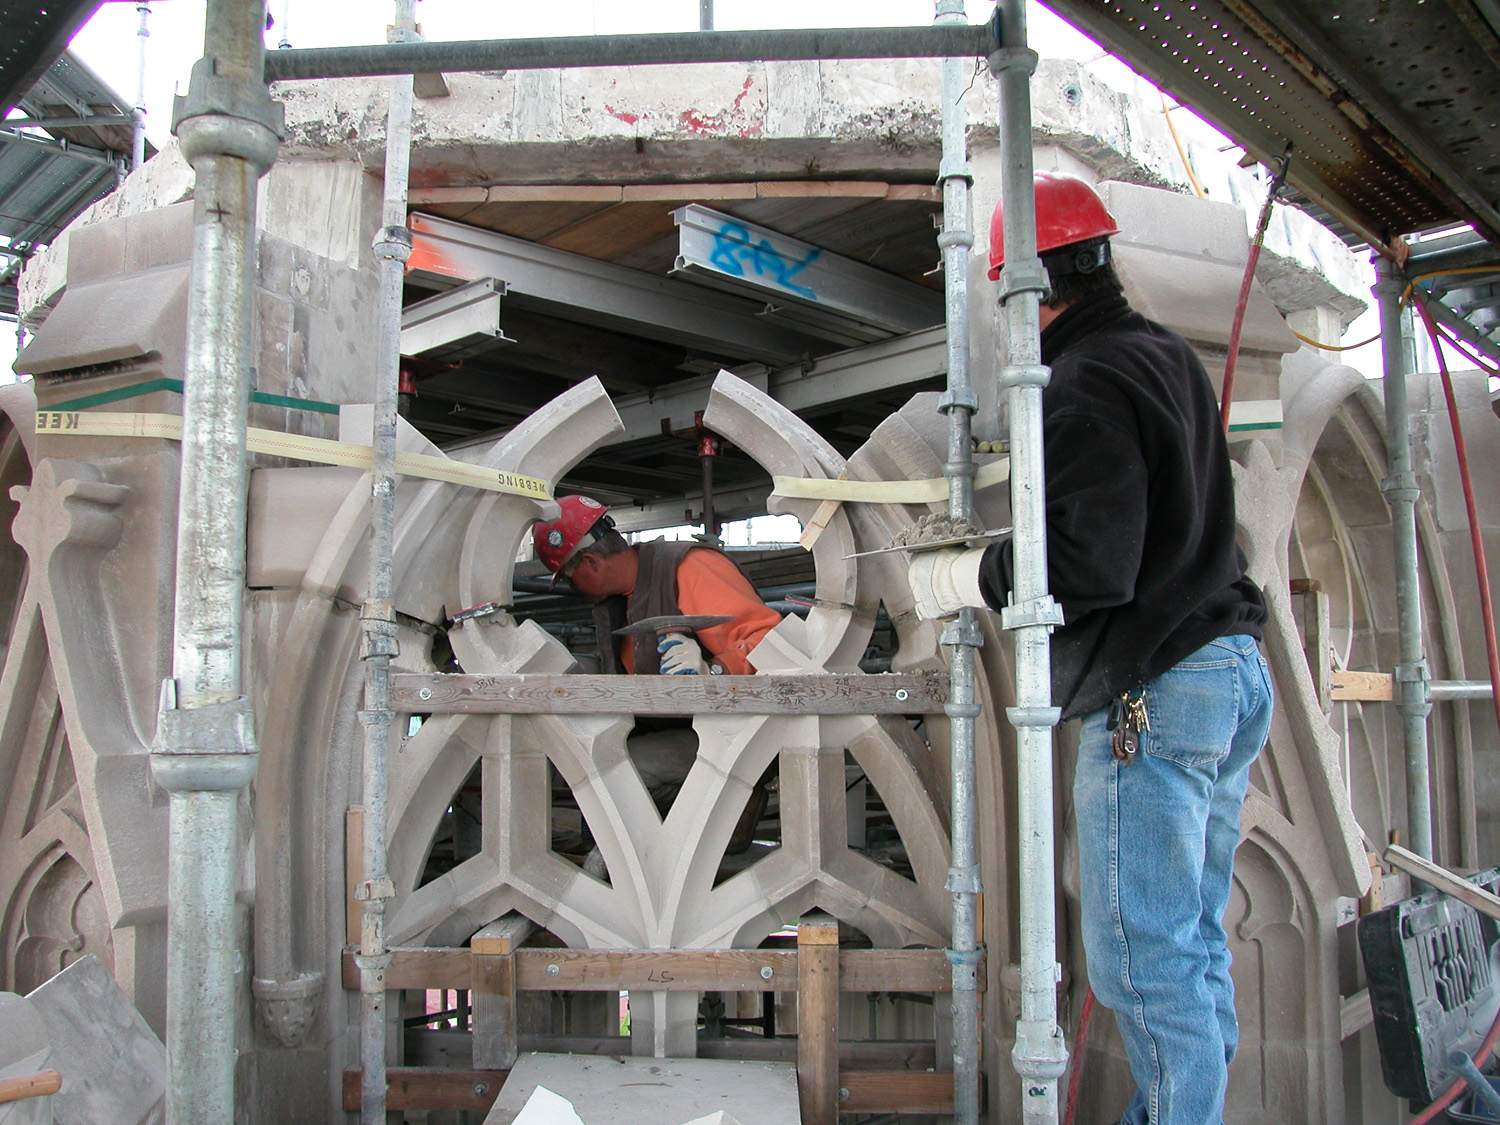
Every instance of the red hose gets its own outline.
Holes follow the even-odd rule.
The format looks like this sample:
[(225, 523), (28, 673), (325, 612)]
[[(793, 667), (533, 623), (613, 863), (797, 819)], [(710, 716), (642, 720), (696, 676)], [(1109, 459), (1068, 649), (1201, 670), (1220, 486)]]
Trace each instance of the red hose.
[[(1435, 350), (1448, 411), (1467, 514), (1478, 582), (1492, 695), (1497, 721), (1500, 722), (1500, 648), (1497, 643), (1485, 552), (1477, 517), (1477, 511), (1465, 443), (1452, 383), (1435, 324), (1423, 301), (1419, 297), (1414, 303), (1426, 326)], [(1466, 1087), (1465, 1081), (1459, 1077), (1442, 1094), (1412, 1119), (1411, 1125), (1422, 1125), (1433, 1120), (1449, 1106)], [(1500, 1014), (1497, 1015), (1475, 1057), (1476, 1064), (1482, 1067), (1500, 1039)]]
[(1224, 432), (1228, 435), (1235, 373), (1243, 326), (1256, 268), (1271, 217), (1273, 205), (1285, 180), (1290, 161), (1290, 148), (1273, 177), (1258, 219), (1256, 231), (1252, 241), (1237, 301), (1229, 339), (1221, 396), (1221, 421)]
[(1069, 1078), (1064, 1118), (1064, 1125), (1074, 1125), (1077, 1111), (1077, 1103), (1084, 1067), (1084, 1057), (1090, 1023), (1097, 1000), (1091, 986), (1087, 991), (1080, 1014)]

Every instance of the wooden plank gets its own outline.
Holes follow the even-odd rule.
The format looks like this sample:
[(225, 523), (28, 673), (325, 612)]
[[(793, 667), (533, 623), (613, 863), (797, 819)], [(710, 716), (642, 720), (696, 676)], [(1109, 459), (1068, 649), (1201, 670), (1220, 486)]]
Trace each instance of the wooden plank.
[(1355, 993), (1341, 998), (1340, 1011), (1340, 1036), (1342, 1042), (1374, 1023), (1373, 1009), (1369, 989), (1363, 989)]
[(12, 1077), (0, 1080), (0, 1104), (6, 1104), (28, 1099), (55, 1094), (62, 1088), (62, 1076), (57, 1070), (44, 1070), (32, 1074)]
[(939, 714), (947, 695), (947, 678), (933, 673), (895, 674), (738, 675), (686, 677), (591, 675), (584, 674), (483, 676), (434, 673), (405, 673), (392, 676), (392, 704), (397, 711), (432, 713), (549, 713), (662, 715), (725, 714), (747, 715), (784, 714)]
[(1386, 673), (1344, 670), (1331, 672), (1331, 683), (1330, 696), (1333, 701), (1388, 701), (1393, 699), (1393, 675)]
[[(521, 950), (516, 954), (518, 987), (532, 991), (574, 990), (585, 991), (766, 991), (776, 989), (790, 991), (797, 976), (797, 954), (789, 951), (745, 950), (703, 951), (633, 951)], [(769, 979), (761, 975), (764, 968), (772, 969)]]
[[(841, 1068), (929, 1071), (938, 1067), (934, 1040), (881, 1040), (841, 1040), (838, 1050)], [(407, 1030), (405, 1038), (407, 1046), (406, 1065), (422, 1067), (470, 1067), (474, 1035), (469, 1031), (429, 1027)], [(796, 1062), (797, 1041), (793, 1034), (769, 1038), (737, 1035), (731, 1038), (699, 1038), (696, 1048), (698, 1058)], [(519, 1037), (519, 1050), (561, 1054), (618, 1055), (630, 1053), (629, 1037), (524, 1034)]]
[(474, 970), (474, 988), (472, 994), (473, 1037), (472, 1062), (475, 1068), (507, 1070), (514, 1065), (519, 1052), (517, 990), (514, 952), (537, 928), (531, 920), (517, 913), (511, 913), (478, 931), (470, 940)]
[[(952, 990), (951, 966), (942, 950), (849, 950), (840, 954), (840, 989), (846, 992), (901, 992), (947, 994)], [(979, 989), (983, 992), (986, 986), (983, 963), (979, 969)]]
[(902, 201), (942, 203), (942, 189), (936, 185), (924, 184), (901, 184), (899, 185), (890, 185), (885, 198), (891, 201)]
[(411, 205), (428, 204), (483, 203), (488, 197), (488, 189), (483, 186), (438, 186), (434, 187), (414, 187), (409, 189), (407, 202)]
[(356, 805), (346, 809), (345, 837), (346, 944), (357, 945), (361, 942), (362, 904), (355, 897), (355, 889), (363, 879), (363, 849), (364, 807)]
[(798, 1013), (798, 1080), (802, 1122), (806, 1125), (837, 1125), (839, 1106), (839, 1070), (837, 1049), (839, 1020), (839, 970), (838, 927), (837, 921), (823, 913), (804, 916), (798, 927)]
[(623, 254), (673, 232), (676, 226), (669, 206), (663, 203), (620, 203), (585, 218), (542, 239), (543, 245), (607, 261), (613, 261)]
[(626, 185), (623, 189), (623, 201), (628, 202), (655, 202), (686, 203), (700, 201), (705, 202), (721, 200), (753, 199), (757, 197), (757, 184), (750, 182), (730, 183), (694, 183)]
[(1500, 898), (1466, 879), (1396, 844), (1386, 847), (1384, 858), (1387, 863), (1403, 870), (1435, 889), (1462, 902), (1488, 917), (1500, 920)]
[(890, 187), (887, 183), (875, 181), (762, 181), (755, 184), (758, 198), (814, 198), (823, 197), (846, 198), (871, 198), (882, 199), (886, 197)]
[(844, 1113), (948, 1114), (954, 1113), (954, 1075), (950, 1072), (916, 1072), (899, 1071), (844, 1071), (838, 1082), (847, 1095), (839, 1101), (839, 1110)]
[[(657, 991), (790, 991), (799, 974), (799, 952), (788, 950), (575, 950), (559, 949), (514, 949), (516, 988), (520, 991), (617, 991), (634, 989)], [(943, 950), (849, 950), (838, 953), (840, 990), (848, 992), (900, 992), (946, 994), (951, 991), (951, 974)], [(386, 975), (388, 989), (468, 989), (483, 985), (475, 979), (475, 954), (468, 948), (395, 948)], [(345, 989), (357, 992), (360, 980), (351, 949), (344, 950), (343, 981)], [(486, 948), (501, 940), (481, 933), (475, 937)], [(982, 966), (978, 985), (986, 988)], [(765, 968), (772, 970), (770, 979), (761, 974)]]
[[(418, 1110), (460, 1110), (488, 1113), (499, 1094), (507, 1072), (495, 1070), (458, 1070), (392, 1067), (387, 1069), (387, 1109), (391, 1111)], [(342, 1073), (342, 1101), (345, 1112), (357, 1112), (360, 1108), (360, 1086), (362, 1070), (348, 1069)]]

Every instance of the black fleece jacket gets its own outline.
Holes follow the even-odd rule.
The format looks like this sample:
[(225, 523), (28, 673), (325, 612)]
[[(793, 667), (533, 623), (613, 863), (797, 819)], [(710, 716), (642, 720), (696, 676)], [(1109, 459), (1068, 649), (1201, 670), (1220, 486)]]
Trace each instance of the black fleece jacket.
[[(1054, 702), (1068, 719), (1094, 711), (1119, 694), (1154, 678), (1216, 637), (1237, 634), (1259, 635), (1267, 614), (1260, 593), (1244, 574), (1245, 560), (1235, 541), (1234, 497), (1229, 459), (1212, 385), (1189, 344), (1177, 334), (1139, 315), (1117, 294), (1084, 301), (1065, 310), (1042, 334), (1042, 359), (1053, 368), (1043, 399), (1049, 589), (1062, 608), (1065, 623), (1053, 635), (1052, 668)], [(1008, 539), (989, 547), (982, 561), (981, 588), (989, 607), (999, 610), (1009, 599), (1013, 578), (1012, 544)]]

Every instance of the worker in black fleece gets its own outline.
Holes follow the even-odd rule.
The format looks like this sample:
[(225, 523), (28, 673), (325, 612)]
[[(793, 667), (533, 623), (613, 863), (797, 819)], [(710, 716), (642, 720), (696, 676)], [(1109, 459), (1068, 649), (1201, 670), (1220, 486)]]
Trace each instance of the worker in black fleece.
[[(1116, 1016), (1138, 1089), (1121, 1122), (1200, 1125), (1221, 1122), (1227, 1073), (1239, 1037), (1223, 922), (1249, 771), (1267, 738), (1273, 705), (1271, 678), (1256, 645), (1267, 614), (1236, 543), (1232, 476), (1213, 387), (1188, 342), (1130, 308), (1112, 265), (1110, 239), (1119, 229), (1093, 188), (1072, 177), (1039, 173), (1036, 185), (1038, 249), (1050, 280), (1041, 311), (1042, 361), (1052, 369), (1043, 397), (1049, 586), (1065, 617), (1052, 640), (1053, 695), (1065, 718), (1082, 718), (1074, 797), (1080, 852), (1083, 932), (1091, 986)], [(1000, 610), (1011, 598), (1013, 546), (1004, 540), (983, 549), (929, 552), (915, 557), (909, 576), (919, 616), (935, 620), (968, 605)], [(991, 279), (997, 279), (1004, 262), (1002, 216), (997, 207), (991, 229)]]

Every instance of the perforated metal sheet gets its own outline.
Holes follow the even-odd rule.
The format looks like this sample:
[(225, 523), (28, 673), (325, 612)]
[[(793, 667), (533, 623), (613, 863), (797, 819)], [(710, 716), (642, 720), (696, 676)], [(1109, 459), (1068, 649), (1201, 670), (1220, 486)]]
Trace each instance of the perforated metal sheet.
[(1348, 241), (1382, 244), (1395, 236), (1470, 220), (1493, 241), (1500, 241), (1500, 112), (1500, 38), (1473, 0), (1045, 0), (1050, 7), (1214, 122), (1261, 160), (1276, 160), (1290, 144), (1295, 152), (1290, 180), (1297, 201), (1338, 228)]
[(0, 0), (0, 117), (4, 117), (12, 107), (46, 71), (66, 46), (73, 35), (99, 5), (98, 0)]

